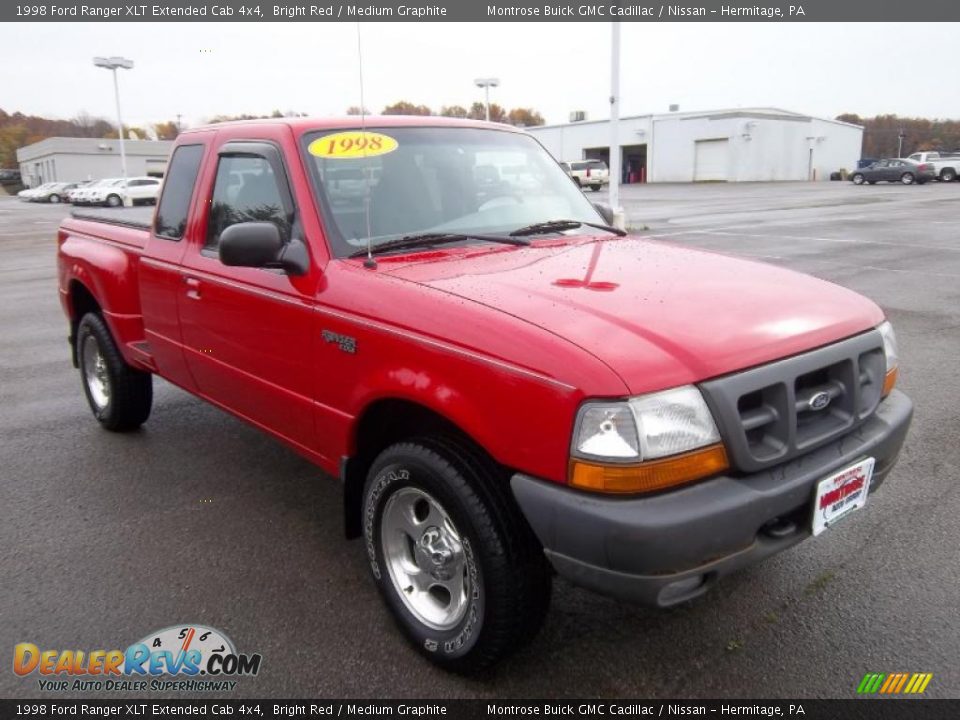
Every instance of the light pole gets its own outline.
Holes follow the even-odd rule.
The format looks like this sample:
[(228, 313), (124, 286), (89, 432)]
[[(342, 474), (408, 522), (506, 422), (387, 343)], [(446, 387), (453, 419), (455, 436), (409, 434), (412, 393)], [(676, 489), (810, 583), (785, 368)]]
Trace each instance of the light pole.
[(500, 83), (499, 78), (478, 78), (473, 81), (478, 88), (484, 88), (485, 92), (485, 104), (486, 120), (490, 122), (490, 106), (489, 91), (491, 87), (498, 87)]
[(131, 69), (135, 66), (133, 61), (119, 56), (113, 56), (108, 58), (102, 57), (96, 57), (92, 60), (95, 66), (111, 70), (113, 74), (116, 106), (117, 110), (119, 143), (120, 149), (122, 175), (125, 180), (127, 176), (127, 170), (125, 152), (123, 123), (122, 119), (117, 76), (117, 69)]
[(613, 226), (624, 229), (625, 223), (624, 211), (620, 204), (621, 152), (619, 137), (620, 81), (620, 22), (613, 21), (611, 31), (611, 79), (610, 104), (611, 108), (610, 123), (609, 186), (609, 200), (614, 216)]

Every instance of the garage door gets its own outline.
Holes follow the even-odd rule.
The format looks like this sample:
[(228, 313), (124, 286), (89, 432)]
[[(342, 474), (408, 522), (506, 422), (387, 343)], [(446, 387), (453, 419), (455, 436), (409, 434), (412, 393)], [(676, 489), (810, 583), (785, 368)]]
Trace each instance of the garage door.
[(695, 158), (694, 181), (726, 181), (728, 177), (729, 156), (727, 139), (713, 139), (709, 140), (699, 140), (695, 142)]

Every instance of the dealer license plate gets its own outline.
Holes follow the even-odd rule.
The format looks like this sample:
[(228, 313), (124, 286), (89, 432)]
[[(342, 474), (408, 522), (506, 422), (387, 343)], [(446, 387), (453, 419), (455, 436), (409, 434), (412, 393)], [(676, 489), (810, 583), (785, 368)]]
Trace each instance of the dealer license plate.
[(875, 462), (874, 458), (867, 458), (854, 465), (846, 468), (820, 481), (816, 487), (812, 527), (812, 532), (815, 537), (857, 509), (863, 507), (866, 503)]

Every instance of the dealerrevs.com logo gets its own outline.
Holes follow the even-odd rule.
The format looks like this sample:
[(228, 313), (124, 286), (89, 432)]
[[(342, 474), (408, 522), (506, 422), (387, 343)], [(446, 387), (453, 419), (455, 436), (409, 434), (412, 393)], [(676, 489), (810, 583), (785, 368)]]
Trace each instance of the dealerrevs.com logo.
[(242, 654), (237, 652), (231, 640), (222, 632), (206, 626), (185, 624), (166, 628), (150, 634), (122, 650), (72, 650), (42, 649), (32, 643), (19, 643), (14, 647), (13, 669), (16, 674), (23, 677), (37, 675), (38, 689), (44, 691), (97, 691), (101, 692), (186, 691), (229, 691), (235, 689), (238, 677), (258, 675), (262, 659), (260, 654)]

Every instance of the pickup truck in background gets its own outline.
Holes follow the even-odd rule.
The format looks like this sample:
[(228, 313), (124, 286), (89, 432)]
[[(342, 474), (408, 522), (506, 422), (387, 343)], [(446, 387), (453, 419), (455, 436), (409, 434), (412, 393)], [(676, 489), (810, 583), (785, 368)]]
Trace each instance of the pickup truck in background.
[(942, 154), (938, 152), (931, 151), (927, 152), (919, 152), (911, 154), (907, 159), (920, 164), (928, 164), (932, 165), (936, 173), (938, 179), (942, 182), (950, 182), (956, 180), (960, 171), (960, 154)]
[(185, 131), (177, 138), (153, 221), (129, 211), (79, 211), (62, 223), (58, 236), (59, 295), (68, 320), (71, 351), (93, 416), (109, 431), (133, 431), (150, 416), (154, 374), (262, 429), (342, 480), (346, 535), (361, 539), (373, 580), (399, 625), (421, 653), (442, 666), (464, 673), (491, 664), (535, 635), (547, 613), (553, 573), (603, 593), (659, 607), (673, 606), (710, 590), (719, 578), (825, 532), (822, 542), (890, 476), (912, 417), (912, 402), (896, 388), (899, 355), (892, 327), (876, 304), (840, 286), (776, 267), (628, 235), (612, 227), (533, 137), (507, 126), (443, 118), (392, 117), (330, 120), (291, 119), (233, 123)]

